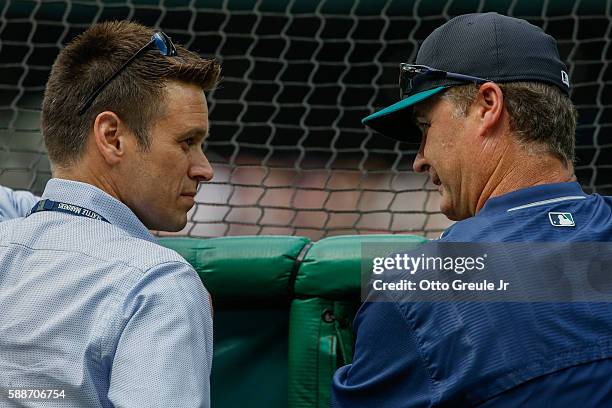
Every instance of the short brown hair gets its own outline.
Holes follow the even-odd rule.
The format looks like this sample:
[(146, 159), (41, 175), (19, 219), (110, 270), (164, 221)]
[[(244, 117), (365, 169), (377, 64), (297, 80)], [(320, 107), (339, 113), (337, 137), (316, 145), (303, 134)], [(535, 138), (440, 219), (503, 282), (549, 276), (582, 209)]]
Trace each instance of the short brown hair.
[(220, 72), (220, 64), (214, 59), (205, 59), (177, 44), (177, 55), (172, 57), (162, 56), (157, 49), (148, 50), (137, 58), (97, 96), (93, 103), (82, 115), (78, 115), (79, 108), (89, 94), (135, 53), (150, 40), (153, 29), (129, 21), (113, 21), (93, 25), (61, 50), (53, 66), (45, 91), (42, 113), (43, 136), (50, 160), (55, 165), (66, 167), (72, 165), (81, 157), (95, 117), (102, 111), (109, 110), (117, 114), (136, 135), (139, 144), (145, 151), (150, 145), (148, 131), (160, 111), (164, 95), (163, 88), (168, 80), (176, 80), (199, 85), (205, 91), (212, 89), (217, 83)]
[[(539, 82), (512, 82), (498, 84), (504, 94), (504, 104), (509, 114), (510, 129), (516, 136), (519, 142), (541, 146), (560, 159), (567, 165), (573, 165), (575, 154), (575, 134), (577, 118), (577, 111), (570, 99), (555, 86)], [(454, 104), (459, 114), (466, 115), (477, 94), (478, 86), (474, 85), (455, 86), (447, 90), (443, 97)]]

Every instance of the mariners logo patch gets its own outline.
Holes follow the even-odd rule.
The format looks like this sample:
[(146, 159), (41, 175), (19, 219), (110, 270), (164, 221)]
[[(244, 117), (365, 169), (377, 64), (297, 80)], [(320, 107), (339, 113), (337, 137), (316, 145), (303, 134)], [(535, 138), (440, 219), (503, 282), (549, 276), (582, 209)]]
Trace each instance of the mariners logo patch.
[(561, 212), (549, 212), (548, 214), (550, 222), (553, 226), (560, 227), (574, 227), (575, 223), (573, 217), (571, 213)]

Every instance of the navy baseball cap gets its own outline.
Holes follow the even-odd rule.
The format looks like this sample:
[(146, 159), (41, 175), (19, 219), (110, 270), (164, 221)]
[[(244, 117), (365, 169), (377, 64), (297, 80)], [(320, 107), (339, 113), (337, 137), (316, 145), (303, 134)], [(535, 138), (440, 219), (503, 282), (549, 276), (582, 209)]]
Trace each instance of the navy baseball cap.
[(415, 64), (403, 64), (413, 77), (409, 87), (405, 88), (400, 101), (368, 116), (362, 120), (363, 124), (386, 136), (403, 141), (415, 141), (421, 136), (412, 119), (412, 106), (452, 86), (470, 83), (481, 83), (489, 81), (501, 83), (524, 81), (544, 82), (556, 86), (568, 96), (570, 88), (569, 78), (565, 64), (560, 60), (556, 40), (541, 29), (527, 21), (490, 12), (461, 15), (450, 20), (433, 31), (423, 42), (418, 52)]

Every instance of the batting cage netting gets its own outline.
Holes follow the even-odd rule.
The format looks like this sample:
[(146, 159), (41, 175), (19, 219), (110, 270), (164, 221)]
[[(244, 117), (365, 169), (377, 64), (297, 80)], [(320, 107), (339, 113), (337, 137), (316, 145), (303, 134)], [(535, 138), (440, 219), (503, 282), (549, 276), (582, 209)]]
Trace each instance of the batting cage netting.
[(40, 193), (51, 174), (40, 131), (40, 106), (45, 83), (59, 49), (94, 22), (124, 18), (162, 29), (176, 41), (206, 56), (216, 56), (223, 64), (223, 82), (209, 96), (211, 132), (206, 151), (215, 169), (214, 181), (201, 186), (183, 235), (204, 236), (267, 234), (301, 235), (316, 239), (337, 234), (408, 233), (435, 236), (450, 223), (438, 210), (438, 193), (425, 177), (411, 172), (416, 146), (393, 142), (362, 127), (360, 118), (397, 100), (398, 63), (414, 60), (420, 42), (436, 27), (457, 14), (491, 11), (528, 19), (558, 39), (562, 59), (567, 62), (573, 83), (572, 97), (579, 110), (580, 123), (577, 135), (577, 177), (588, 192), (612, 193), (612, 86), (609, 1), (537, 0), (454, 1), (450, 0), (330, 0), (326, 1), (302, 0), (209, 0), (15, 1), (0, 0), (0, 184)]

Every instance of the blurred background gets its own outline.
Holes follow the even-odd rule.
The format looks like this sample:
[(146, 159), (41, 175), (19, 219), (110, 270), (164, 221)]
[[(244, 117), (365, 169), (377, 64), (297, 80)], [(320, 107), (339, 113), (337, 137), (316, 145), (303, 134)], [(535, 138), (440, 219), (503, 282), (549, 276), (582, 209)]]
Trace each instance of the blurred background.
[(127, 19), (164, 30), (172, 39), (205, 56), (216, 56), (223, 64), (223, 82), (209, 96), (211, 132), (206, 149), (215, 169), (214, 181), (201, 186), (185, 229), (177, 234), (202, 237), (266, 234), (300, 235), (315, 239), (339, 234), (406, 233), (435, 237), (451, 223), (438, 212), (439, 194), (426, 177), (412, 173), (411, 165), (418, 146), (391, 141), (364, 128), (359, 121), (369, 113), (398, 100), (398, 64), (415, 60), (418, 45), (436, 27), (458, 14), (492, 11), (527, 19), (558, 39), (561, 57), (568, 65), (573, 86), (572, 97), (581, 115), (577, 135), (577, 177), (587, 191), (612, 195), (612, 48), (610, 44), (611, 1), (599, 0), (325, 0), (144, 0), (16, 1), (0, 0), (0, 184), (41, 193), (51, 174), (40, 132), (40, 107), (46, 80), (59, 49), (94, 22)]

